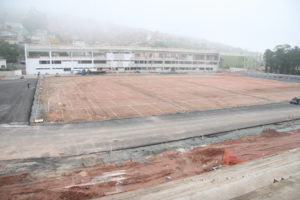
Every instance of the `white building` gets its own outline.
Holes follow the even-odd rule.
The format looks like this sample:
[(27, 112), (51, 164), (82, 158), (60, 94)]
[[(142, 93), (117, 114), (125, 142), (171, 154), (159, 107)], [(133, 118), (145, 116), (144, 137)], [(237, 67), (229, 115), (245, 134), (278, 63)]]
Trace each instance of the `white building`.
[(144, 73), (151, 72), (212, 72), (217, 71), (219, 64), (220, 57), (218, 53), (213, 51), (203, 51), (180, 49), (147, 48), (139, 47), (121, 47), (71, 46), (49, 46), (25, 45), (26, 73), (29, 74), (65, 74), (77, 72), (85, 70), (94, 71), (127, 72), (140, 72)]
[(6, 59), (0, 57), (0, 68), (2, 69), (6, 69), (7, 67), (6, 63)]

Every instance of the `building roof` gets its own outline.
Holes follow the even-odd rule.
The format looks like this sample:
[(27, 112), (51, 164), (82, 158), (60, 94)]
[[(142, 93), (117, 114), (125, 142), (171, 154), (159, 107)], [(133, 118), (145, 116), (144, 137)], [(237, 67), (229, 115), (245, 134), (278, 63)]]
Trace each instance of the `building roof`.
[(170, 48), (161, 48), (145, 47), (125, 46), (82, 46), (62, 45), (40, 45), (26, 44), (25, 46), (27, 50), (98, 50), (119, 51), (143, 51), (164, 52), (170, 52), (191, 53), (211, 53), (215, 54), (219, 53), (217, 51), (209, 50), (194, 50), (190, 49)]

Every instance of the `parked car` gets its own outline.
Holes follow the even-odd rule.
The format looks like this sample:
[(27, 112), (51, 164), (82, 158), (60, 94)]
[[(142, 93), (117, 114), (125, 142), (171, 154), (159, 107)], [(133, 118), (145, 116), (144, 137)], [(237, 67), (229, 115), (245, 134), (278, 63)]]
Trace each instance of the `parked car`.
[(300, 105), (300, 97), (297, 97), (293, 98), (290, 102), (291, 104)]

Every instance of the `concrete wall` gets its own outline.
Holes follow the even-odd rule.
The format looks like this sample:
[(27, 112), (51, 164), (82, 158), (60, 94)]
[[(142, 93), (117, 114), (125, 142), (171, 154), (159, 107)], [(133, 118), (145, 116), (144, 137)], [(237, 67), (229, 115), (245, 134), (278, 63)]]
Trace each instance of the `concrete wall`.
[(300, 75), (294, 75), (278, 74), (271, 73), (257, 72), (240, 72), (243, 74), (247, 76), (251, 76), (254, 77), (270, 79), (274, 80), (278, 80), (292, 82), (300, 82)]
[(21, 76), (22, 74), (22, 70), (14, 70), (12, 71), (0, 71), (0, 75), (3, 76), (7, 77), (16, 76)]
[(6, 68), (7, 68), (6, 61), (5, 59), (0, 59), (0, 68), (3, 68), (1, 69)]

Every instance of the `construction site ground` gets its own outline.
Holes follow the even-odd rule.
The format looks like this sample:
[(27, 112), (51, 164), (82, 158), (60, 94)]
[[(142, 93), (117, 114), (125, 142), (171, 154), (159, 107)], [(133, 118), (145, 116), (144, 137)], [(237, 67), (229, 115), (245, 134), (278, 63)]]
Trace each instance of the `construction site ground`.
[[(1, 162), (1, 172), (7, 171), (11, 168), (18, 166), (18, 170), (0, 176), (0, 193), (1, 199), (29, 199), (78, 199), (82, 200), (105, 196), (105, 199), (197, 199), (204, 197), (208, 199), (229, 199), (240, 196), (282, 180), (296, 177), (299, 178), (300, 160), (300, 150), (285, 153), (277, 157), (269, 157), (247, 164), (248, 161), (275, 154), (300, 147), (300, 129), (280, 132), (272, 129), (267, 129), (260, 135), (244, 137), (212, 144), (185, 149), (180, 148), (146, 156), (139, 161), (130, 160), (124, 160), (120, 163), (112, 162), (105, 163), (100, 159), (94, 159), (93, 164), (84, 162), (82, 157), (77, 157), (77, 162), (82, 161), (79, 166), (68, 169), (49, 170), (49, 168), (58, 167), (58, 161), (54, 163), (52, 158), (44, 158), (40, 160), (29, 159), (25, 162), (21, 160), (12, 162)], [(213, 170), (217, 171), (202, 176), (183, 179), (184, 177), (193, 176)], [(113, 196), (117, 193), (135, 190), (137, 192), (126, 193)], [(31, 170), (25, 170), (27, 165), (31, 165)], [(166, 182), (172, 182), (165, 185), (158, 185)], [(71, 159), (62, 157), (58, 160)], [(236, 165), (231, 169), (226, 167)], [(40, 167), (38, 162), (43, 163)], [(294, 192), (299, 190), (294, 188)]]
[(300, 106), (289, 104), (288, 100), (295, 96), (299, 96), (300, 84), (252, 78), (234, 74), (218, 74), (216, 75), (131, 75), (57, 77), (43, 78), (39, 80), (31, 113), (31, 118), (37, 120), (43, 119), (45, 123), (27, 125), (10, 123), (0, 123), (0, 200), (49, 200), (122, 199), (204, 199), (273, 199), (277, 193), (279, 198), (288, 194), (294, 197), (298, 197), (300, 161), (300, 137)]
[(51, 122), (69, 122), (87, 120), (105, 120), (115, 118), (122, 118), (153, 115), (211, 109), (276, 102), (289, 100), (299, 94), (300, 84), (244, 77), (240, 75), (234, 75), (219, 74), (215, 75), (140, 75), (98, 76), (58, 77), (45, 78), (41, 80), (40, 95), (38, 103), (43, 111), (41, 117), (44, 121)]

